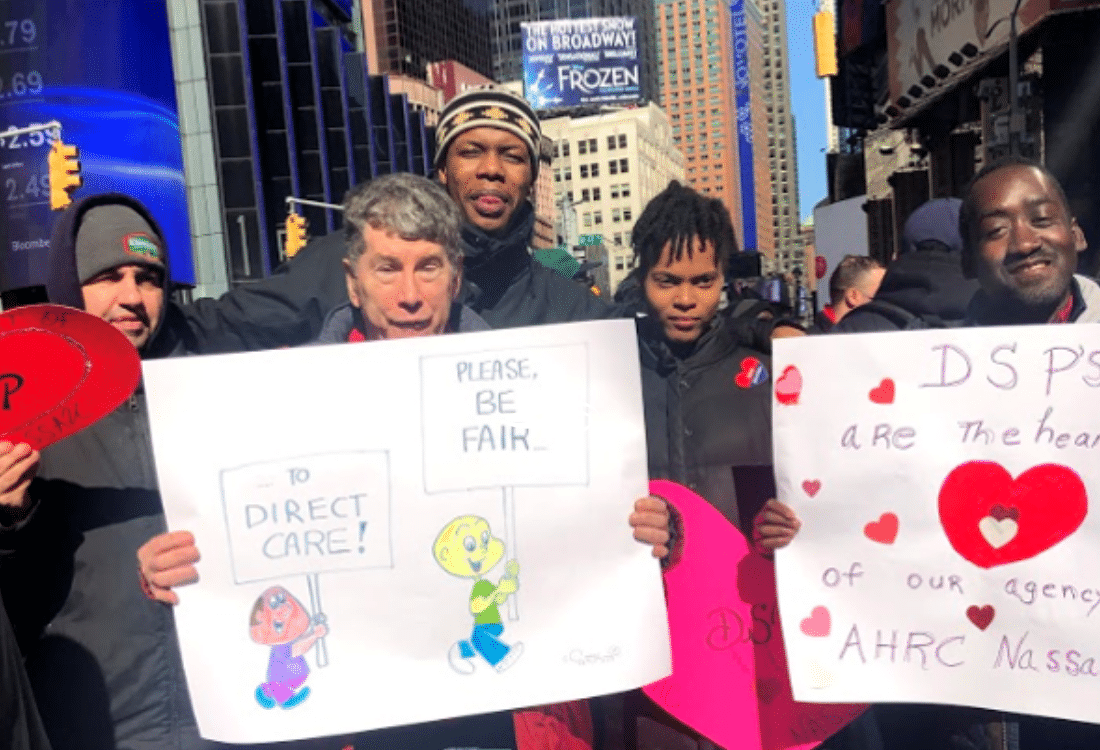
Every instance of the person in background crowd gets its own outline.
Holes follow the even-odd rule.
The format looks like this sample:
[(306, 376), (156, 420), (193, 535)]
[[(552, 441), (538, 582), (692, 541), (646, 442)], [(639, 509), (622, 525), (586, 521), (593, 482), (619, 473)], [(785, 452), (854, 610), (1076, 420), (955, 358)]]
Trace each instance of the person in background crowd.
[(962, 201), (956, 198), (939, 198), (926, 202), (912, 213), (904, 225), (899, 255), (889, 266), (873, 300), (851, 311), (833, 330), (838, 333), (889, 331), (920, 328), (956, 327), (962, 324), (966, 316), (967, 307), (978, 287), (977, 281), (964, 276), (962, 268), (963, 241), (959, 228), (959, 214)]
[[(1008, 157), (989, 164), (975, 175), (959, 208), (959, 230), (962, 240), (962, 267), (967, 276), (978, 280), (980, 287), (969, 306), (966, 325), (981, 326), (1093, 323), (1100, 321), (1100, 285), (1074, 273), (1077, 257), (1088, 246), (1057, 179), (1042, 164), (1019, 157)], [(842, 746), (851, 750), (939, 750), (944, 747), (971, 750), (1090, 750), (1100, 746), (1100, 725), (952, 706), (875, 705), (868, 714), (878, 727)], [(801, 523), (792, 509), (777, 500), (769, 501), (754, 520), (753, 544), (766, 553), (785, 546), (797, 535)]]
[(875, 295), (886, 271), (878, 261), (868, 256), (846, 255), (833, 271), (829, 281), (830, 304), (820, 311), (815, 322), (821, 332), (828, 332), (850, 312), (870, 301)]

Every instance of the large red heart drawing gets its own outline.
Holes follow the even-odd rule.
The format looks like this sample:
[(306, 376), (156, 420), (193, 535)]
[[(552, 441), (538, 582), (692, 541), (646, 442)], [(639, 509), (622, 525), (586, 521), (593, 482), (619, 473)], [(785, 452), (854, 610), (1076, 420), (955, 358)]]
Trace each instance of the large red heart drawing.
[(1087, 515), (1088, 503), (1086, 488), (1078, 475), (1070, 468), (1054, 464), (1039, 465), (1026, 470), (1015, 479), (998, 463), (986, 461), (973, 461), (959, 465), (948, 474), (941, 487), (939, 498), (940, 521), (953, 548), (964, 558), (982, 568), (989, 568), (1031, 558), (1053, 547), (1078, 529)]
[(35, 449), (43, 448), (90, 425), (111, 411), (132, 394), (140, 378), (140, 360), (136, 350), (127, 338), (105, 321), (76, 309), (55, 305), (31, 305), (0, 313), (0, 440), (29, 443)]
[(672, 647), (673, 675), (645, 687), (645, 693), (669, 713), (722, 747), (744, 750), (782, 750), (814, 747), (862, 713), (867, 706), (796, 703), (792, 696), (778, 615), (773, 562), (750, 551), (744, 536), (701, 496), (677, 484), (659, 479), (650, 483), (650, 492), (667, 500), (677, 509), (682, 523), (683, 544), (679, 560), (664, 574)]

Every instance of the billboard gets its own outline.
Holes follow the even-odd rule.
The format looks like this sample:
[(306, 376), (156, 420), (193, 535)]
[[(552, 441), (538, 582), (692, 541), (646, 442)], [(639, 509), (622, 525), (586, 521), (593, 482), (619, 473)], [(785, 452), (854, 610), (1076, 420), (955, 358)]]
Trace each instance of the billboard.
[(639, 29), (635, 17), (610, 17), (573, 20), (530, 22), (521, 24), (523, 46), (524, 96), (537, 111), (594, 104), (636, 102), (640, 97), (640, 69), (637, 34)]
[(735, 101), (736, 106), (740, 188), (742, 208), (743, 251), (758, 251), (756, 218), (754, 167), (753, 161), (752, 124), (750, 107), (751, 89), (744, 0), (734, 0), (730, 5), (734, 75)]
[[(59, 121), (63, 142), (79, 146), (84, 183), (74, 197), (113, 191), (128, 193), (145, 203), (165, 232), (174, 280), (193, 284), (194, 278), (166, 3), (147, 0), (106, 0), (96, 4), (57, 0), (7, 0), (0, 9), (0, 131)], [(52, 132), (6, 137), (0, 132), (0, 187), (3, 197), (0, 221), (0, 290), (44, 284), (51, 229), (56, 216), (49, 208), (47, 156), (54, 137)]]

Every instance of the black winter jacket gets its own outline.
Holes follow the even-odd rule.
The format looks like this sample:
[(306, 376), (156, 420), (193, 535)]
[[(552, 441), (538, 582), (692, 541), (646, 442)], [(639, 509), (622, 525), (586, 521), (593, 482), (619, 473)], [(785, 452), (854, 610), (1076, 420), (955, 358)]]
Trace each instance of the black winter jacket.
[[(45, 449), (29, 494), (38, 506), (26, 524), (3, 543), (17, 550), (0, 571), (3, 594), (27, 660), (27, 669), (44, 723), (55, 750), (194, 748), (200, 746), (188, 699), (170, 608), (146, 599), (137, 581), (136, 554), (138, 547), (166, 528), (157, 486), (144, 396), (139, 390), (127, 402), (90, 427)], [(142, 213), (159, 235), (160, 229), (142, 207), (124, 196), (102, 194), (78, 202), (60, 218), (51, 239), (48, 291), (51, 302), (83, 308), (75, 258), (75, 232), (85, 211), (103, 204), (125, 204)], [(184, 353), (188, 335), (178, 310), (168, 302), (166, 315), (140, 355), (145, 359)]]
[(685, 485), (708, 500), (744, 533), (750, 528), (753, 515), (766, 500), (775, 495), (772, 469), (770, 357), (741, 344), (724, 316), (720, 315), (698, 341), (684, 350), (670, 346), (653, 317), (638, 319), (638, 328), (650, 479), (666, 479)]
[(901, 255), (890, 265), (873, 300), (851, 311), (834, 326), (832, 332), (841, 333), (884, 332), (917, 328), (956, 327), (962, 325), (967, 315), (967, 307), (978, 288), (977, 282), (963, 275), (960, 254), (952, 251), (928, 249), (909, 252)]
[[(183, 308), (197, 341), (196, 345), (204, 352), (254, 350), (297, 345), (316, 339), (327, 312), (348, 301), (342, 260), (345, 254), (344, 234), (342, 229), (312, 242), (268, 279), (235, 288), (216, 300), (203, 299)], [(582, 286), (541, 265), (531, 257), (528, 246), (535, 220), (533, 208), (526, 202), (515, 213), (503, 237), (493, 237), (464, 221), (461, 236), (464, 258), (463, 286), (458, 300), (479, 315), (494, 329), (598, 319), (610, 316), (609, 306)]]

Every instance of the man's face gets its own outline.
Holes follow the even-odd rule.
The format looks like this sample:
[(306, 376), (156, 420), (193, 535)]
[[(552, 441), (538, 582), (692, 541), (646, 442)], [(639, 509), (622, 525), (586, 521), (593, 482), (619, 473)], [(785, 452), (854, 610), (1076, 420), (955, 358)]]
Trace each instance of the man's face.
[(458, 291), (459, 271), (448, 259), (444, 247), (426, 240), (404, 240), (395, 234), (367, 226), (363, 234), (366, 249), (354, 264), (344, 261), (349, 299), (360, 311), (367, 329), (365, 333), (368, 340), (423, 336), (442, 333), (448, 321), (450, 306)]
[(718, 266), (713, 246), (709, 241), (703, 246), (696, 237), (691, 240), (691, 256), (685, 251), (679, 260), (672, 262), (669, 243), (663, 248), (659, 261), (649, 271), (644, 281), (645, 294), (652, 313), (660, 320), (667, 340), (680, 343), (691, 343), (699, 338), (717, 313), (723, 285), (723, 275)]
[(982, 288), (993, 298), (1026, 308), (1041, 310), (1054, 309), (1065, 299), (1076, 264), (1076, 254), (1085, 249), (1084, 237), (1047, 176), (1037, 169), (1024, 165), (1013, 165), (993, 172), (983, 178), (973, 187), (976, 227), (971, 227), (976, 273)]
[(511, 132), (493, 127), (485, 126), (470, 129), (458, 135), (451, 143), (439, 173), (439, 178), (452, 198), (459, 206), (468, 222), (491, 234), (500, 232), (506, 228), (515, 211), (527, 198), (531, 191), (533, 179), (530, 154), (525, 142)]
[(260, 599), (260, 605), (254, 613), (250, 625), (250, 637), (257, 643), (268, 645), (277, 645), (293, 642), (306, 633), (310, 626), (310, 618), (301, 603), (283, 587), (272, 587), (262, 593)]
[(82, 285), (83, 298), (85, 311), (108, 322), (127, 337), (136, 348), (141, 349), (148, 341), (156, 329), (164, 310), (164, 295), (162, 270), (138, 264), (120, 266), (104, 271)]

